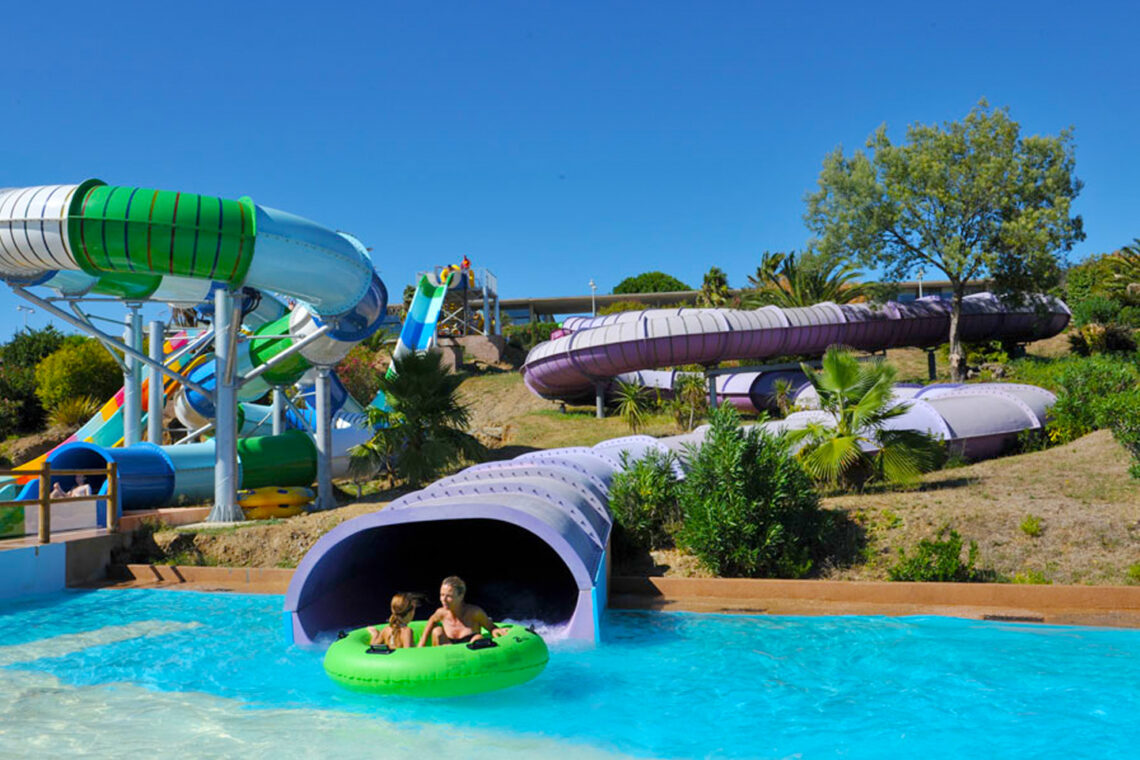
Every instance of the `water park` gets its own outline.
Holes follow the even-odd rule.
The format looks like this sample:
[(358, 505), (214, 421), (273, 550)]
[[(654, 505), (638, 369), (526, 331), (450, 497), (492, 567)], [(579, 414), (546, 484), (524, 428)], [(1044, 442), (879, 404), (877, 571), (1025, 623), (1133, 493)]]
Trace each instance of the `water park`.
[(1132, 215), (1136, 156), (1122, 125), (1136, 112), (1133, 83), (1117, 59), (1136, 20), (1100, 9), (1003, 8), (949, 15), (932, 9), (701, 7), (635, 3), (616, 8), (533, 6), (312, 8), (227, 6), (223, 18), (155, 5), (143, 20), (78, 7), (44, 20), (13, 7), (8, 135), (0, 207), (0, 756), (607, 758), (1134, 758), (1140, 737), (1140, 247)]

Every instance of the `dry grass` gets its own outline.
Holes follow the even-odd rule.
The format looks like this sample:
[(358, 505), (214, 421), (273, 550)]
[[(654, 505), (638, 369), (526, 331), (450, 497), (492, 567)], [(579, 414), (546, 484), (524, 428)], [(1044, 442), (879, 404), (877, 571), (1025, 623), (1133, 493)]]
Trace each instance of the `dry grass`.
[[(948, 526), (979, 545), (980, 564), (1007, 578), (1032, 570), (1055, 583), (1128, 584), (1128, 567), (1140, 558), (1140, 483), (1128, 477), (1128, 457), (1107, 431), (1099, 431), (1070, 444), (1045, 451), (998, 459), (929, 474), (917, 490), (839, 496), (825, 499), (825, 506), (845, 511), (867, 531), (867, 563), (827, 574), (837, 579), (885, 580), (887, 568), (896, 561), (899, 548), (911, 549), (920, 539), (933, 537), (942, 526)], [(1041, 519), (1042, 532), (1038, 537), (1029, 536), (1020, 526), (1028, 515)]]

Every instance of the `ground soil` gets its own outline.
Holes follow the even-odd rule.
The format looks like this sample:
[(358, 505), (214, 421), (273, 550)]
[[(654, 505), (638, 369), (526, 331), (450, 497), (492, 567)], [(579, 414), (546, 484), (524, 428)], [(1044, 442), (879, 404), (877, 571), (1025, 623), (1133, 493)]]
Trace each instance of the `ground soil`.
[(10, 439), (0, 444), (0, 455), (10, 461), (14, 467), (29, 461), (54, 448), (77, 430), (79, 426), (57, 426), (34, 434)]
[[(1128, 570), (1140, 561), (1140, 482), (1128, 477), (1128, 457), (1107, 432), (1100, 431), (1065, 446), (931, 473), (917, 488), (826, 497), (824, 507), (843, 512), (861, 539), (861, 550), (850, 565), (820, 568), (820, 577), (835, 579), (884, 580), (900, 549), (912, 551), (921, 539), (934, 538), (941, 528), (956, 530), (966, 542), (978, 543), (978, 565), (1005, 580), (1034, 577), (1056, 583), (1123, 584), (1133, 581)], [(466, 378), (460, 391), (471, 408), (471, 428), (491, 449), (491, 456), (504, 459), (532, 449), (591, 444), (631, 432), (618, 418), (594, 419), (592, 407), (565, 406), (533, 396), (517, 372), (493, 368)], [(216, 530), (160, 529), (137, 540), (130, 560), (237, 566), (293, 567), (317, 539), (339, 522), (383, 507), (401, 492), (376, 491), (339, 509), (275, 522)], [(674, 550), (656, 552), (618, 569), (623, 572), (692, 577), (709, 576), (694, 557)], [(887, 360), (899, 367), (900, 378), (925, 379), (927, 356), (920, 350), (889, 351)], [(1031, 354), (1056, 357), (1067, 350), (1067, 338), (1062, 336), (1030, 346)], [(653, 416), (643, 433), (666, 436), (680, 432), (671, 417)], [(1041, 525), (1039, 535), (1031, 536), (1022, 526), (1031, 515)]]

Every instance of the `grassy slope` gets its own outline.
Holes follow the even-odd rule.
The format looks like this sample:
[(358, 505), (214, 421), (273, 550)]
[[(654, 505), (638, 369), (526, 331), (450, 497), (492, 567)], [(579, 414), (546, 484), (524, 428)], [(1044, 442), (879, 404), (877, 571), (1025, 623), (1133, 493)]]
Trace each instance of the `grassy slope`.
[[(839, 496), (825, 499), (826, 507), (846, 511), (866, 532), (866, 562), (849, 568), (827, 570), (828, 578), (883, 579), (899, 548), (909, 549), (945, 524), (980, 546), (980, 563), (1007, 577), (1031, 569), (1058, 583), (1128, 583), (1127, 567), (1140, 559), (1140, 482), (1128, 478), (1126, 454), (1103, 430), (1064, 447), (929, 474), (917, 490)], [(506, 458), (528, 450), (574, 445), (589, 445), (631, 432), (620, 419), (594, 420), (592, 407), (569, 407), (564, 414), (558, 404), (537, 398), (529, 392), (516, 372), (475, 375), (465, 380), (460, 391), (472, 407), (472, 429), (495, 445), (494, 455)], [(378, 509), (396, 494), (376, 493), (362, 503), (328, 513), (297, 518), (278, 525), (255, 526), (226, 534), (192, 537), (193, 547), (167, 532), (155, 535), (158, 543), (169, 546), (169, 553), (196, 554), (208, 564), (267, 566), (294, 564), (318, 536), (343, 518)], [(926, 377), (926, 355), (918, 350), (898, 350), (887, 355), (905, 379)], [(691, 558), (668, 551), (656, 556), (663, 572), (683, 574), (698, 572)], [(1048, 357), (1063, 353), (1067, 341), (1062, 337), (1033, 345), (1032, 353)], [(660, 436), (679, 432), (671, 419), (659, 415), (644, 432)], [(1018, 525), (1030, 514), (1042, 519), (1043, 531), (1038, 538), (1027, 536)]]

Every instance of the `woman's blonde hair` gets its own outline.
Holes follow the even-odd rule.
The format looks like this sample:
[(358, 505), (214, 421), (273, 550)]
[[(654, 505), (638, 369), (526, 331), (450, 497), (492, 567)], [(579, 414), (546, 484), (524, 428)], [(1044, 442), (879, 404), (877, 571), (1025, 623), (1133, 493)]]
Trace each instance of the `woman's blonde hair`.
[(457, 576), (449, 576), (442, 581), (442, 586), (448, 586), (455, 590), (460, 596), (465, 596), (466, 590), (466, 585), (464, 581)]
[(391, 603), (391, 615), (389, 619), (389, 626), (394, 629), (405, 625), (403, 618), (408, 612), (415, 609), (418, 605), (422, 597), (418, 594), (404, 592), (395, 594), (392, 598)]

